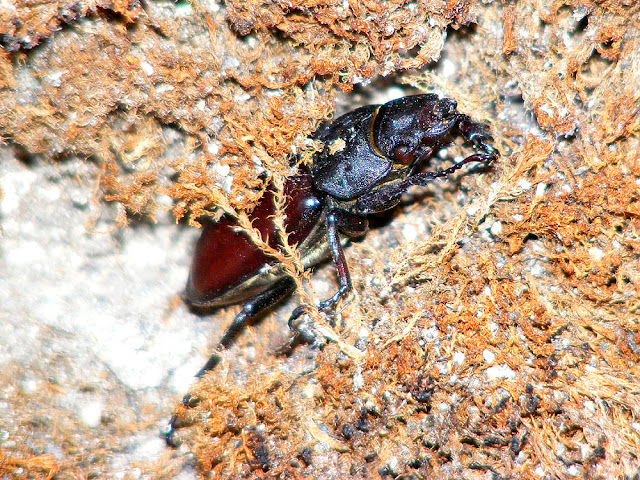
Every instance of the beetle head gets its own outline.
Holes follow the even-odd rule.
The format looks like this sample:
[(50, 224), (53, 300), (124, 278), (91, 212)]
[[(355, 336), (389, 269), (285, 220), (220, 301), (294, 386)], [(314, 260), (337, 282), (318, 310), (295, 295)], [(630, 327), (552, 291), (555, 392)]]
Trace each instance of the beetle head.
[(437, 95), (427, 94), (405, 97), (389, 102), (381, 106), (378, 111), (371, 131), (373, 142), (381, 154), (393, 162), (395, 170), (402, 171), (401, 175), (408, 175), (416, 169), (420, 163), (429, 158), (440, 142), (457, 123), (460, 116), (456, 110), (457, 106), (455, 100), (444, 98), (440, 99)]

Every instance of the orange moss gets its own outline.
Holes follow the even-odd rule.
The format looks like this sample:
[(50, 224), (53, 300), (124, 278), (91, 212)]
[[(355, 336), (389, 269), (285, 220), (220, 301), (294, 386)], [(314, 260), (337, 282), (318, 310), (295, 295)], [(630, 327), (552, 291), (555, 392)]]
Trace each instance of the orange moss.
[[(396, 477), (481, 478), (486, 474), (520, 478), (556, 477), (622, 478), (640, 469), (638, 334), (640, 322), (639, 203), (640, 114), (638, 4), (622, 1), (513, 2), (348, 2), (260, 2), (228, 2), (217, 10), (194, 1), (187, 16), (149, 1), (142, 10), (121, 2), (100, 6), (118, 14), (116, 20), (82, 2), (76, 18), (44, 11), (56, 2), (18, 12), (24, 27), (6, 23), (0, 61), (0, 134), (29, 153), (53, 160), (71, 153), (88, 157), (102, 168), (100, 198), (122, 205), (121, 224), (133, 215), (154, 218), (160, 194), (172, 197), (175, 218), (220, 214), (215, 208), (243, 211), (256, 204), (270, 178), (280, 180), (290, 174), (290, 152), (311, 152), (305, 137), (334, 112), (336, 96), (378, 78), (403, 72), (402, 81), (421, 90), (435, 89), (459, 100), (461, 111), (489, 122), (503, 158), (490, 170), (432, 186), (420, 201), (402, 208), (390, 224), (348, 250), (356, 295), (337, 318), (340, 343), (328, 343), (305, 371), (302, 346), (290, 359), (276, 358), (258, 341), (255, 345), (262, 368), (246, 367), (242, 379), (219, 369), (208, 375), (192, 392), (203, 401), (193, 409), (177, 408), (183, 423), (194, 425), (181, 434), (198, 458), (198, 468), (222, 478), (321, 477), (329, 471), (338, 478)], [(402, 227), (408, 225), (421, 232), (413, 242), (403, 239)], [(57, 28), (90, 14), (81, 30)], [(409, 68), (421, 69), (441, 56), (445, 59), (432, 71), (405, 72)], [(31, 40), (52, 39), (33, 53), (27, 52)], [(348, 354), (344, 345), (363, 350), (362, 358)], [(452, 145), (448, 156), (462, 154), (464, 146)]]

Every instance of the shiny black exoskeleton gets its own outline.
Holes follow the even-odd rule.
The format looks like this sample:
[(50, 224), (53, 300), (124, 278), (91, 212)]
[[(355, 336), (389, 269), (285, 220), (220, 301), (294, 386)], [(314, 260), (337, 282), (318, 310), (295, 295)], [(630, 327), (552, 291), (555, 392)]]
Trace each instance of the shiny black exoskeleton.
[[(321, 310), (327, 310), (352, 288), (343, 248), (344, 241), (364, 236), (368, 228), (367, 215), (391, 209), (399, 203), (403, 193), (415, 185), (425, 185), (432, 180), (447, 176), (469, 162), (488, 162), (498, 159), (499, 153), (492, 145), (488, 127), (457, 111), (457, 105), (454, 100), (431, 94), (403, 97), (385, 104), (361, 107), (340, 117), (319, 130), (313, 137), (323, 142), (323, 149), (314, 155), (309, 171), (302, 171), (287, 181), (284, 192), (287, 197), (285, 226), (290, 244), (296, 244), (304, 268), (310, 268), (331, 256), (336, 267), (340, 285), (334, 296), (318, 304)], [(200, 377), (219, 363), (218, 352), (227, 347), (245, 324), (294, 291), (295, 283), (284, 270), (251, 243), (229, 217), (215, 223), (206, 223), (196, 249), (186, 292), (186, 301), (198, 310), (216, 308), (224, 305), (246, 302), (223, 336), (216, 351), (196, 376)], [(474, 146), (475, 153), (446, 169), (432, 172), (420, 172), (432, 154), (457, 134), (461, 135)], [(274, 213), (273, 194), (269, 191), (249, 216), (254, 226), (276, 249), (278, 236), (271, 218)], [(298, 340), (310, 341), (314, 335), (309, 326), (299, 321), (307, 307), (303, 305), (295, 309), (288, 322), (294, 333), (290, 346)], [(166, 439), (170, 444), (176, 423), (175, 415), (167, 428)], [(182, 402), (186, 405), (190, 404), (191, 398), (188, 394)]]

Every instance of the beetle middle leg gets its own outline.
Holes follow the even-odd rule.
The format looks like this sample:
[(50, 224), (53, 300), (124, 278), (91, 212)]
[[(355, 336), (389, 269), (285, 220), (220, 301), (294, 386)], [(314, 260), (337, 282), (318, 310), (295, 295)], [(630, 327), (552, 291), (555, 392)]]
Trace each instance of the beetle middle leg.
[(337, 292), (331, 297), (321, 302), (318, 308), (323, 311), (337, 303), (340, 299), (352, 289), (351, 281), (347, 263), (341, 243), (339, 233), (345, 234), (352, 238), (360, 237), (364, 235), (368, 228), (368, 222), (366, 218), (360, 216), (352, 215), (336, 209), (331, 209), (327, 215), (327, 240), (336, 269), (340, 286)]
[[(327, 214), (326, 220), (327, 230), (327, 241), (336, 270), (340, 286), (336, 293), (329, 298), (319, 303), (318, 309), (324, 312), (329, 310), (344, 296), (352, 290), (351, 280), (343, 248), (340, 239), (341, 233), (351, 238), (358, 238), (364, 236), (368, 229), (368, 221), (366, 217), (349, 213), (336, 207), (334, 200), (329, 200), (330, 209)], [(310, 322), (301, 321), (300, 319), (308, 310), (308, 305), (301, 305), (294, 310), (289, 319), (288, 324), (293, 333), (292, 337), (284, 346), (279, 349), (279, 353), (284, 353), (290, 351), (294, 345), (301, 342), (311, 343), (315, 340), (316, 335)]]

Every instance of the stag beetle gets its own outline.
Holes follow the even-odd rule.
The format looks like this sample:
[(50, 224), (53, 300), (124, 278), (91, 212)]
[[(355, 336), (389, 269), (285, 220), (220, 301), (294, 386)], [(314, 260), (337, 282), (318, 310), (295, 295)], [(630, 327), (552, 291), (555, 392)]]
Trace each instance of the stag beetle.
[[(492, 146), (488, 127), (457, 111), (457, 101), (432, 94), (423, 94), (396, 99), (385, 104), (365, 106), (347, 113), (317, 131), (313, 137), (324, 145), (314, 156), (310, 168), (304, 169), (285, 183), (284, 192), (287, 198), (285, 226), (290, 244), (296, 244), (304, 268), (310, 268), (331, 256), (336, 267), (340, 287), (333, 296), (318, 305), (325, 312), (352, 288), (343, 248), (346, 241), (364, 236), (368, 228), (368, 215), (392, 209), (411, 186), (424, 185), (435, 179), (447, 176), (470, 162), (492, 162), (500, 156), (498, 150)], [(219, 363), (219, 352), (228, 346), (243, 326), (285, 297), (293, 293), (295, 286), (294, 280), (252, 243), (236, 226), (232, 218), (224, 217), (217, 223), (205, 222), (195, 253), (186, 290), (186, 300), (195, 309), (206, 310), (235, 303), (246, 302), (223, 336), (216, 351), (196, 375), (201, 377)], [(446, 169), (433, 172), (419, 172), (421, 168), (437, 149), (449, 143), (453, 134), (460, 134), (474, 146), (475, 153)], [(254, 227), (276, 248), (278, 236), (271, 218), (274, 213), (273, 192), (268, 191), (249, 217)], [(294, 333), (290, 345), (299, 340), (310, 341), (314, 334), (298, 320), (308, 308), (304, 305), (294, 309), (288, 323)], [(169, 444), (177, 421), (175, 415), (166, 429), (166, 439)], [(182, 402), (187, 406), (192, 400), (188, 394)]]

